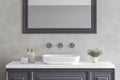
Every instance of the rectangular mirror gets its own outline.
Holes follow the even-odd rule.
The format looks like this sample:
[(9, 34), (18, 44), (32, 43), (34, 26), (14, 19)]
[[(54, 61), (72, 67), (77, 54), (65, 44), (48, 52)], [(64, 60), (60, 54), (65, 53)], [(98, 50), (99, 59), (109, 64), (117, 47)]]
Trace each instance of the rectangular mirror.
[(96, 0), (23, 0), (23, 33), (96, 33)]

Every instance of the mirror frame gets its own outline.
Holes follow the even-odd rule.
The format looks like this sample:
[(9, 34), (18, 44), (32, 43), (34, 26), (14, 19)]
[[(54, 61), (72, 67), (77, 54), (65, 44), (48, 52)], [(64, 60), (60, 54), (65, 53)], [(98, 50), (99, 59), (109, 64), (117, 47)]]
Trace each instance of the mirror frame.
[(23, 31), (22, 29), (23, 33), (30, 34), (38, 33), (36, 34), (41, 33), (46, 33), (44, 34), (49, 33), (47, 34), (52, 33), (59, 33), (57, 34), (62, 33), (67, 33), (72, 34), (76, 33), (74, 34), (79, 33), (77, 34), (82, 33), (86, 33), (84, 34), (89, 33), (87, 34), (93, 33), (97, 33), (97, 0), (91, 0), (91, 28), (29, 28), (28, 25), (28, 0), (23, 0), (22, 3), (23, 4), (22, 7), (22, 21)]

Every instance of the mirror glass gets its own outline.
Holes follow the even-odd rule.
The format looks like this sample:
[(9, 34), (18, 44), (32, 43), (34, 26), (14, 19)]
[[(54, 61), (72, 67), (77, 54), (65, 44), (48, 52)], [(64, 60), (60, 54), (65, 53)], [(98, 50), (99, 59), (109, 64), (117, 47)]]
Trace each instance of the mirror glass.
[(31, 28), (91, 28), (91, 0), (28, 0), (28, 27)]

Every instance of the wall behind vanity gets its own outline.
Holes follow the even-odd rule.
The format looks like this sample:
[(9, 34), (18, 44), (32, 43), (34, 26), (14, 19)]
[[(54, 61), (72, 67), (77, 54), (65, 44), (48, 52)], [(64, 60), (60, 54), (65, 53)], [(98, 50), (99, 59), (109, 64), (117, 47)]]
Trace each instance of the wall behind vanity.
[[(60, 52), (65, 52), (66, 51), (81, 55), (82, 57), (81, 61), (89, 61), (91, 58), (87, 55), (86, 54), (86, 50), (93, 48), (98, 48), (102, 50), (104, 54), (101, 56), (99, 60), (104, 61), (110, 61), (116, 65), (116, 80), (119, 80), (120, 78), (119, 73), (120, 75), (120, 9), (120, 0), (98, 0), (98, 9), (97, 7), (98, 13), (97, 11), (98, 19), (97, 23), (98, 25), (98, 30), (97, 34), (23, 34), (22, 31), (22, 0), (0, 0), (0, 80), (5, 80), (5, 65), (12, 60), (17, 60), (22, 56), (25, 54), (25, 50), (27, 47), (31, 47), (36, 49), (36, 52), (39, 57), (41, 54), (54, 51), (55, 52), (59, 52), (61, 51), (59, 49), (55, 47), (58, 42), (63, 42), (65, 46), (65, 48)], [(71, 42), (75, 42), (76, 44), (76, 48), (72, 50), (68, 48), (67, 44), (68, 45)], [(45, 44), (48, 42), (50, 42), (54, 44), (53, 48), (51, 49), (46, 49)]]

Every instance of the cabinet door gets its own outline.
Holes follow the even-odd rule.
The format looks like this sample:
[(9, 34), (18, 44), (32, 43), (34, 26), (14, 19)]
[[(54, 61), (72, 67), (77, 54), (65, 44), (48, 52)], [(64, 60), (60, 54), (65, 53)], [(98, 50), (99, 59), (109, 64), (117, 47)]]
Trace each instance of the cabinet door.
[(8, 73), (8, 80), (30, 80), (29, 77), (29, 72), (19, 71), (11, 71), (9, 72)]
[(42, 71), (34, 71), (34, 80), (88, 80), (87, 76), (87, 74), (88, 76), (87, 71), (71, 70), (42, 70), (44, 71), (40, 70)]
[(114, 73), (111, 71), (96, 71), (92, 73), (92, 80), (114, 80)]

